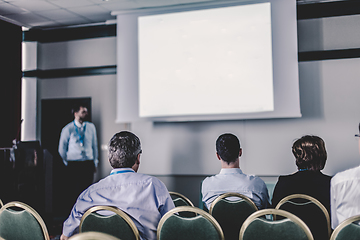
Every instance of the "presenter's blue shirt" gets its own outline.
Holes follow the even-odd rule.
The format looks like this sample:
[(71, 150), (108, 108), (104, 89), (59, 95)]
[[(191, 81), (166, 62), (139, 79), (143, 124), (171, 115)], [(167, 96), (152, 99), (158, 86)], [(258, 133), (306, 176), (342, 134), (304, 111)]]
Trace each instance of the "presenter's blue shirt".
[(74, 120), (65, 126), (62, 130), (60, 137), (58, 151), (63, 160), (64, 164), (67, 165), (68, 161), (78, 161), (93, 160), (96, 168), (98, 164), (98, 147), (96, 131), (95, 125), (92, 123), (87, 121), (82, 124)]

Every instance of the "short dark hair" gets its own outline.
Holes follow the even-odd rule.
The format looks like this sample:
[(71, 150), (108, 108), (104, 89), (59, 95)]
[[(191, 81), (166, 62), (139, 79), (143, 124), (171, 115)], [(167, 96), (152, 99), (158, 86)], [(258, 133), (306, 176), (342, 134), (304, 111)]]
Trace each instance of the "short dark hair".
[(134, 134), (130, 132), (126, 131), (122, 131), (115, 134), (111, 139), (109, 143), (109, 157), (110, 165), (114, 168), (122, 168), (131, 167), (135, 164), (138, 154), (142, 152), (141, 147), (140, 139)]
[(74, 116), (74, 112), (75, 113), (79, 111), (81, 107), (86, 108), (87, 108), (86, 104), (78, 103), (77, 103), (73, 105), (71, 111)]
[(314, 171), (318, 171), (323, 169), (325, 165), (327, 158), (327, 154), (325, 146), (323, 139), (317, 136), (310, 135), (306, 135), (295, 141), (292, 147), (292, 152), (296, 160), (296, 164), (299, 169), (305, 169)]
[(222, 160), (228, 163), (235, 162), (238, 157), (239, 157), (240, 149), (240, 142), (238, 138), (234, 135), (230, 133), (226, 133), (219, 136), (216, 142), (216, 150), (218, 154)]

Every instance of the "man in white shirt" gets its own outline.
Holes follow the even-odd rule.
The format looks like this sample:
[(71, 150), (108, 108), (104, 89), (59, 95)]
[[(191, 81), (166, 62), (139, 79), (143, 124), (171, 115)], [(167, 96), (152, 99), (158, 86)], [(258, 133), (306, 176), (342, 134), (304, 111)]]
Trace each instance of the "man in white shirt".
[[(331, 212), (331, 223), (333, 230), (343, 221), (350, 217), (360, 214), (360, 166), (340, 172), (335, 175), (331, 180), (330, 204)], [(359, 151), (360, 149), (360, 139), (359, 141)], [(354, 136), (359, 137), (360, 135), (356, 135)], [(359, 132), (360, 130), (360, 123), (359, 125)]]
[(209, 209), (212, 202), (220, 195), (229, 192), (234, 192), (239, 193), (248, 197), (254, 202), (259, 209), (263, 209), (269, 206), (269, 196), (267, 187), (263, 180), (256, 176), (244, 174), (239, 167), (239, 160), (242, 154), (242, 151), (239, 140), (235, 135), (228, 133), (220, 135), (216, 142), (216, 155), (221, 164), (221, 169), (220, 173), (214, 176), (208, 177), (202, 182), (202, 199), (208, 209)]
[(137, 173), (140, 163), (140, 156), (142, 152), (139, 138), (131, 132), (123, 131), (114, 135), (110, 141), (109, 146), (109, 162), (113, 169), (109, 176), (92, 185), (80, 194), (72, 210), (70, 215), (63, 225), (63, 233), (60, 239), (66, 240), (71, 236), (77, 233), (81, 218), (88, 208), (99, 205), (113, 206), (117, 207), (129, 215), (133, 220), (139, 231), (141, 239), (156, 240), (156, 232), (158, 224), (162, 216), (171, 209), (174, 208), (174, 204), (165, 185), (159, 179), (145, 174)]

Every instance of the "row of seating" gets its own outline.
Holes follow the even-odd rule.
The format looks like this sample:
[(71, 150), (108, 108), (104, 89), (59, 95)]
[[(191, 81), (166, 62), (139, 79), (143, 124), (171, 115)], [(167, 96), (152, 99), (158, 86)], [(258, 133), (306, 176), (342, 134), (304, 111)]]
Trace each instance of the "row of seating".
[[(275, 209), (258, 210), (255, 204), (247, 197), (237, 193), (229, 193), (221, 195), (212, 203), (209, 212), (197, 208), (184, 196), (178, 193), (170, 192), (176, 207), (164, 215), (159, 223), (157, 231), (157, 240), (195, 239), (226, 240), (238, 239), (243, 240), (270, 239), (299, 239), (310, 240), (314, 239), (311, 229), (302, 219), (301, 213), (311, 210), (311, 217), (316, 218), (317, 207), (323, 212), (328, 233), (327, 240), (330, 236), (330, 225), (328, 213), (317, 200), (308, 196), (296, 195), (283, 199)], [(139, 232), (129, 216), (116, 207), (104, 206), (96, 206), (91, 208), (83, 215), (79, 228), (80, 234), (73, 235), (70, 240), (93, 239), (105, 239), (114, 240), (119, 239), (140, 240)], [(18, 202), (10, 202), (3, 206), (0, 199), (0, 239), (37, 239), (50, 240), (45, 223), (37, 212), (26, 204)], [(330, 240), (351, 240), (360, 238), (360, 216), (355, 216), (345, 221), (338, 226), (331, 235)], [(103, 214), (104, 210), (112, 213)], [(289, 213), (297, 209), (295, 214)], [(284, 211), (281, 206), (286, 206)], [(304, 212), (304, 208), (309, 209)]]
[[(354, 218), (348, 222), (346, 221), (331, 234), (330, 219), (329, 214), (324, 206), (316, 199), (310, 196), (302, 194), (295, 194), (286, 197), (279, 202), (275, 208), (275, 210), (283, 210), (294, 215), (300, 219), (310, 231), (313, 238), (317, 240), (328, 239), (351, 239), (347, 233), (345, 238), (341, 237), (345, 232), (349, 233), (351, 228), (351, 235), (356, 239), (360, 238), (360, 226), (357, 224), (350, 224), (357, 219), (359, 220), (360, 216)], [(237, 193), (228, 193), (220, 196), (214, 201), (210, 207), (209, 213), (217, 220), (221, 227), (227, 240), (239, 239), (239, 233), (242, 234), (240, 227), (245, 232), (244, 221), (249, 221), (248, 218), (250, 215), (255, 216), (259, 213), (259, 216), (271, 215), (275, 217), (267, 220), (263, 218), (254, 217), (258, 223), (254, 225), (281, 225), (279, 221), (273, 221), (276, 220), (281, 220), (285, 222), (284, 217), (280, 217), (280, 213), (275, 214), (274, 210), (271, 209), (259, 211), (254, 203), (247, 197)], [(289, 233), (289, 227), (286, 227), (287, 231), (283, 231)], [(265, 232), (265, 227), (260, 228)], [(237, 197), (238, 198), (234, 201), (233, 197)], [(260, 234), (259, 230), (254, 232)], [(281, 239), (286, 239), (284, 235)], [(294, 239), (292, 236), (290, 239)], [(338, 233), (343, 232), (342, 234)]]
[[(10, 202), (4, 205), (0, 199), (0, 240), (30, 240), (28, 239), (37, 240), (50, 240), (47, 228), (45, 223), (39, 214), (32, 208), (26, 204), (21, 202), (13, 201), (15, 202)], [(74, 235), (68, 240), (121, 240), (112, 235), (100, 232), (89, 231), (89, 232)]]

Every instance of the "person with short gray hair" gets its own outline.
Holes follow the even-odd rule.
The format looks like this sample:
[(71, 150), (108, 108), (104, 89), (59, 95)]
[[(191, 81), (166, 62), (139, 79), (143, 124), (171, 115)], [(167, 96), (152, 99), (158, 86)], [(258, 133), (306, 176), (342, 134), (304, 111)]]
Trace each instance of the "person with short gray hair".
[(69, 217), (63, 224), (63, 233), (60, 239), (65, 240), (69, 237), (77, 233), (81, 218), (88, 208), (99, 205), (114, 206), (120, 209), (129, 215), (133, 220), (139, 231), (141, 239), (156, 240), (156, 234), (157, 226), (161, 218), (165, 213), (174, 208), (174, 204), (165, 185), (159, 179), (145, 174), (137, 173), (140, 163), (140, 157), (142, 153), (141, 144), (139, 138), (133, 133), (125, 131), (114, 134), (109, 143), (109, 162), (113, 169), (109, 176), (92, 185), (80, 194), (73, 208)]

